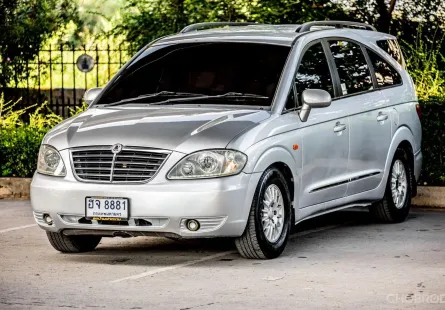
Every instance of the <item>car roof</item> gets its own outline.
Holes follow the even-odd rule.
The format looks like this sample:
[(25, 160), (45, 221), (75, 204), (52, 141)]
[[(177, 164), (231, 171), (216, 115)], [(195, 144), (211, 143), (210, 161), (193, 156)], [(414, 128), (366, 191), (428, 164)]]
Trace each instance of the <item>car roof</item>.
[(308, 31), (298, 32), (301, 25), (268, 25), (256, 24), (234, 27), (214, 28), (175, 34), (158, 39), (153, 45), (177, 43), (212, 42), (230, 42), (268, 44), (287, 46), (292, 46), (296, 39), (310, 32), (318, 31), (317, 32), (319, 38), (334, 36), (339, 36), (348, 37), (349, 34), (359, 35), (366, 40), (374, 41), (386, 39), (396, 39), (391, 35), (375, 31), (347, 28), (317, 27)]

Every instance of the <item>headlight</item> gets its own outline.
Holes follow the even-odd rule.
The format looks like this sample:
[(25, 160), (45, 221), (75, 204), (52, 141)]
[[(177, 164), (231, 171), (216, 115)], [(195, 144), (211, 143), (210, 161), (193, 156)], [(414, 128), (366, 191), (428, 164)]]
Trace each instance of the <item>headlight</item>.
[(183, 179), (206, 178), (218, 177), (234, 175), (240, 173), (244, 167), (247, 161), (247, 156), (240, 152), (232, 150), (205, 150), (186, 156), (171, 169), (167, 176), (168, 179)]
[(58, 151), (53, 147), (49, 145), (41, 145), (39, 152), (38, 158), (37, 171), (43, 174), (55, 176), (66, 176), (66, 171), (65, 166), (61, 157)]

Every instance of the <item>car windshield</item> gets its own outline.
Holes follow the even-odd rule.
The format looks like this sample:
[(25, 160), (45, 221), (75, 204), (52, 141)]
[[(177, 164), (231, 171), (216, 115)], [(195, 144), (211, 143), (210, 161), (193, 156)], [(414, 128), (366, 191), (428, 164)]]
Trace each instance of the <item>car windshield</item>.
[(170, 104), (193, 104), (270, 106), (279, 79), (289, 52), (289, 47), (274, 45), (246, 43), (196, 43), (192, 44), (180, 44), (150, 47), (132, 62), (105, 92), (96, 104), (100, 105), (139, 104), (160, 104), (164, 102)]

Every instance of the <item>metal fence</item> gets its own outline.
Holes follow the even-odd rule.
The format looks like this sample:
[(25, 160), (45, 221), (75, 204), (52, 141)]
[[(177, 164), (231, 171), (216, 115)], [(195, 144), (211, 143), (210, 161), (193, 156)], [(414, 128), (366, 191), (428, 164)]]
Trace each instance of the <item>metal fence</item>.
[(15, 107), (22, 108), (33, 106), (41, 106), (45, 101), (48, 108), (57, 114), (66, 117), (70, 116), (70, 110), (81, 105), (84, 92), (89, 88), (103, 86), (131, 57), (134, 51), (121, 44), (116, 47), (110, 45), (89, 47), (85, 46), (78, 47), (63, 45), (52, 45), (48, 48), (40, 50), (35, 60), (18, 65), (10, 62), (14, 73), (12, 80), (7, 87), (0, 89), (0, 93), (4, 94), (6, 100), (19, 101)]

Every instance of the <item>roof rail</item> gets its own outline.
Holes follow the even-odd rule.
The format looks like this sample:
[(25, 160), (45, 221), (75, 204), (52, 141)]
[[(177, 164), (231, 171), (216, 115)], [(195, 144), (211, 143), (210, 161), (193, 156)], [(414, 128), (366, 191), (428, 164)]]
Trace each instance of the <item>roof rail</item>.
[(208, 28), (212, 28), (228, 26), (242, 26), (257, 25), (261, 25), (261, 24), (249, 22), (205, 22), (201, 23), (198, 23), (189, 25), (184, 28), (179, 32), (182, 33), (186, 33), (199, 30)]
[(335, 28), (349, 28), (347, 27), (364, 29), (366, 30), (377, 31), (377, 29), (373, 26), (368, 24), (356, 22), (344, 21), (313, 21), (311, 22), (307, 22), (300, 26), (297, 30), (297, 32), (303, 32), (310, 31), (311, 28), (315, 26), (335, 26)]

